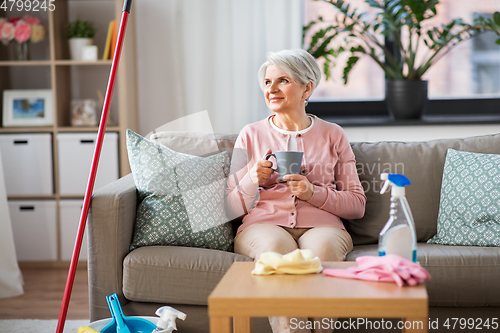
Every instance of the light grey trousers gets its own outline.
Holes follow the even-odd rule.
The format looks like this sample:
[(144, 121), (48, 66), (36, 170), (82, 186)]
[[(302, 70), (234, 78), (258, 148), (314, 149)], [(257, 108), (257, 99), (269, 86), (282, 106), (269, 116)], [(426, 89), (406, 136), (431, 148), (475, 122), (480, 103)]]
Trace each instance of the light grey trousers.
[[(343, 261), (348, 253), (352, 251), (353, 245), (350, 235), (343, 229), (328, 226), (311, 228), (291, 228), (279, 226), (271, 224), (253, 224), (237, 234), (234, 240), (235, 253), (243, 254), (257, 260), (261, 253), (271, 251), (283, 254), (289, 253), (296, 249), (310, 249), (318, 256), (321, 261)], [(296, 318), (278, 317), (270, 317), (269, 320), (274, 333), (324, 333), (333, 331), (333, 329), (323, 329), (323, 327), (311, 330), (306, 328), (308, 318)], [(322, 318), (314, 318), (310, 321), (322, 322)]]

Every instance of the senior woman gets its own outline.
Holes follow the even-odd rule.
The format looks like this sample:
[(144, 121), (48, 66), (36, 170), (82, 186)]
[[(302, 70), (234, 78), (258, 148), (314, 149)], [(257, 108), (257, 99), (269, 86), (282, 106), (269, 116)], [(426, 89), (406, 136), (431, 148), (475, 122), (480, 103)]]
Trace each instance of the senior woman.
[[(355, 158), (347, 138), (340, 126), (325, 121), (304, 111), (308, 100), (321, 78), (321, 72), (314, 58), (304, 50), (284, 50), (276, 53), (269, 53), (258, 74), (259, 81), (267, 106), (274, 113), (265, 119), (245, 126), (241, 131), (236, 141), (226, 195), (226, 208), (232, 217), (243, 216), (241, 225), (234, 240), (234, 251), (256, 259), (264, 252), (271, 251), (285, 254), (297, 249), (310, 249), (323, 261), (343, 261), (354, 245), (340, 218), (357, 219), (364, 215), (366, 197), (357, 175)], [(303, 157), (300, 173), (285, 176), (286, 182), (279, 182), (277, 173), (272, 170), (272, 162), (264, 158), (268, 153), (277, 151), (303, 151)], [(272, 332), (303, 332), (285, 327), (286, 323), (275, 321), (271, 319)]]

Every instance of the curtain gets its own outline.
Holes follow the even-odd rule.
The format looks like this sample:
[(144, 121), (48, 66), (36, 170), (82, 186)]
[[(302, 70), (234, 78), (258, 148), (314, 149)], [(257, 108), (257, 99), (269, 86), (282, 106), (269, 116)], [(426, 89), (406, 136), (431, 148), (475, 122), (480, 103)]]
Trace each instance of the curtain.
[(0, 155), (0, 298), (7, 298), (21, 295), (24, 293), (23, 288), (23, 281), (22, 274), (19, 268), (16, 255), (14, 240), (8, 204), (3, 171), (2, 161)]
[(257, 80), (257, 71), (266, 59), (266, 52), (301, 47), (302, 23), (302, 0), (142, 0), (136, 4), (136, 20), (139, 96), (139, 122), (141, 134), (145, 134), (168, 122), (207, 109), (214, 132), (237, 133), (244, 125), (265, 118), (269, 113)]

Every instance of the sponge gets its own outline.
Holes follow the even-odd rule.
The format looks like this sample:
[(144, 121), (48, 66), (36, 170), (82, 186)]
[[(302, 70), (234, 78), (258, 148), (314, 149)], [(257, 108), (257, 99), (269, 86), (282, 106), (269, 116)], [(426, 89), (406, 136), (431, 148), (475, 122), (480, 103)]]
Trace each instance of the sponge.
[(83, 326), (78, 328), (78, 333), (99, 333), (99, 332), (87, 326)]

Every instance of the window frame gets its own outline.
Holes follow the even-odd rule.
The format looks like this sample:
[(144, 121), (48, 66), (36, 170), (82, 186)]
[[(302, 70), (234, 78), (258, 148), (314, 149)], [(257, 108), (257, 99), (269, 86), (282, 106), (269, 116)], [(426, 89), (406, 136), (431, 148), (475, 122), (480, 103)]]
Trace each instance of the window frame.
[[(485, 98), (481, 99), (471, 98), (464, 98), (462, 99), (430, 99), (426, 111), (421, 120), (414, 120), (411, 122), (426, 124), (430, 122), (488, 122), (495, 121), (500, 122), (500, 98)], [(380, 122), (392, 123), (397, 122), (391, 118), (387, 109), (385, 101), (377, 101), (310, 101), (306, 109), (307, 112), (314, 114), (321, 118), (335, 118), (346, 123), (357, 123), (361, 124), (365, 123)]]
[[(415, 124), (419, 124), (426, 125), (430, 124), (457, 123), (500, 123), (500, 96), (493, 98), (471, 98), (465, 97), (461, 98), (429, 99), (427, 107), (421, 119), (415, 120), (399, 121), (392, 118), (387, 108), (385, 100), (340, 101), (309, 101), (306, 111), (314, 114), (321, 118), (333, 119), (346, 125)], [(391, 40), (386, 37), (384, 41), (389, 50), (398, 58), (399, 53), (397, 47)]]

